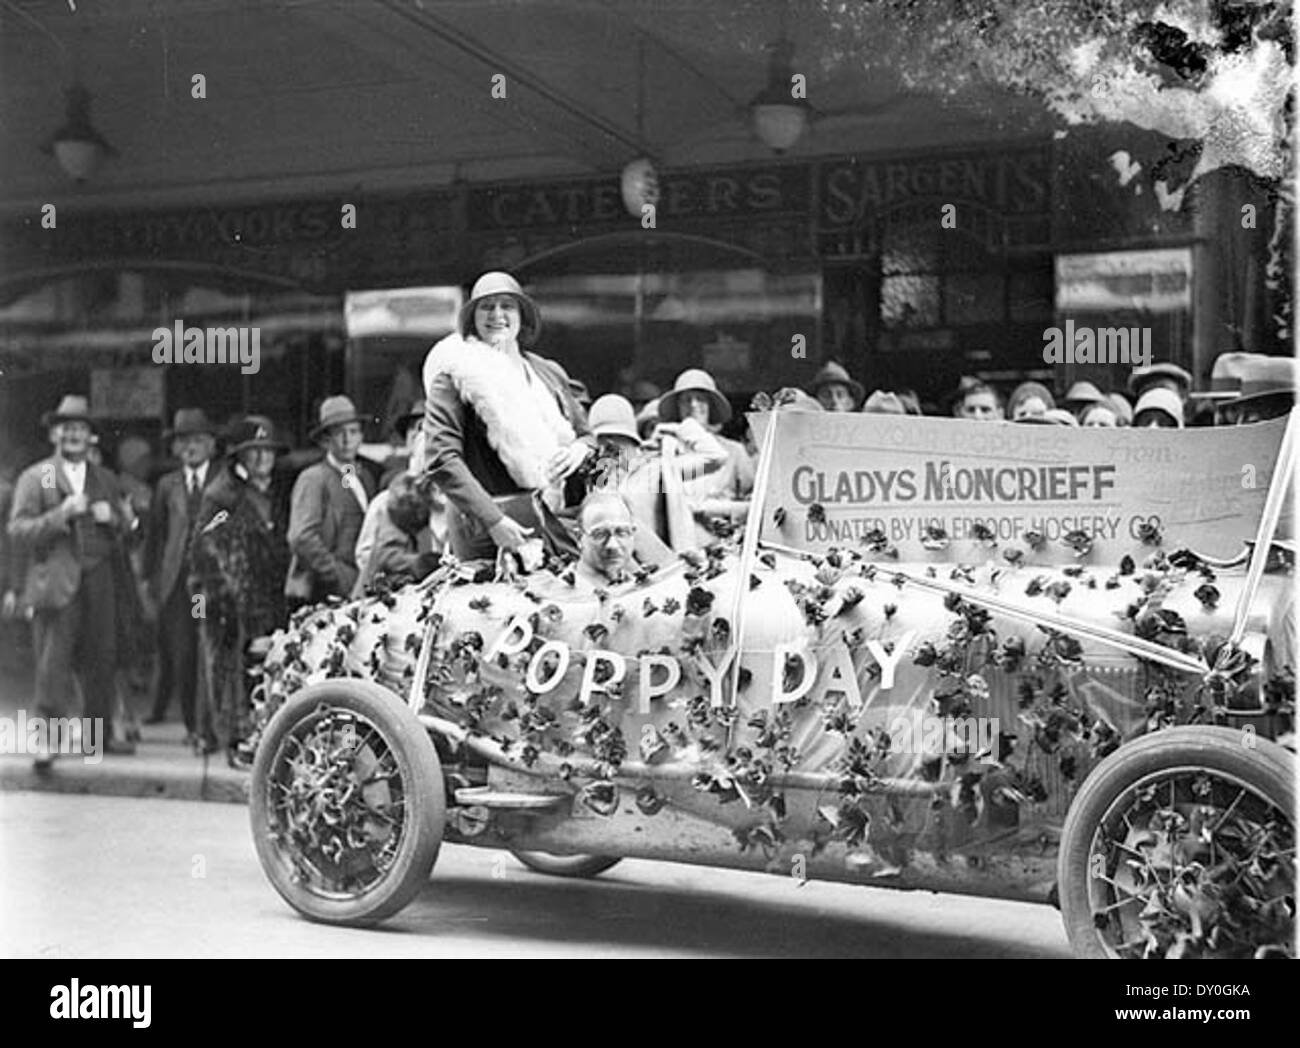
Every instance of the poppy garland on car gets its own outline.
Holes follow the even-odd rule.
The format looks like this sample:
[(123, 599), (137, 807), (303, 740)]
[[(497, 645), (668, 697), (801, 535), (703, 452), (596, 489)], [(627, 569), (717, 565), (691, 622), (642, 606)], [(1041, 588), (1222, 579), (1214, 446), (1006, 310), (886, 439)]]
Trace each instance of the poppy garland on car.
[[(1027, 567), (991, 558), (986, 565), (928, 565), (924, 577), (971, 590), (943, 596), (941, 619), (928, 609), (936, 598), (917, 589), (886, 548), (799, 555), (763, 550), (756, 559), (748, 598), (775, 601), (797, 616), (804, 643), (784, 646), (765, 640), (737, 657), (737, 626), (726, 614), (739, 565), (735, 543), (720, 540), (634, 582), (575, 601), (566, 565), (513, 582), (485, 582), (473, 568), (449, 563), (427, 581), (366, 600), (311, 608), (275, 636), (253, 695), (259, 727), (296, 689), (339, 675), (374, 679), (403, 697), (410, 688), (426, 633), (432, 638), (424, 682), (426, 710), (495, 747), (505, 761), (564, 780), (590, 812), (613, 817), (625, 788), (640, 814), (652, 817), (671, 802), (639, 768), (680, 765), (700, 798), (743, 807), (748, 816), (734, 832), (739, 846), (775, 859), (786, 842), (784, 774), (807, 771), (825, 775), (836, 800), (818, 806), (811, 839), (798, 842), (816, 855), (834, 840), (845, 844), (850, 861), (884, 876), (906, 862), (906, 855), (877, 853), (872, 839), (872, 795), (901, 775), (921, 783), (929, 799), (918, 834), (944, 809), (974, 827), (1012, 811), (1050, 805), (1057, 791), (1072, 791), (1093, 766), (1132, 735), (1185, 723), (1221, 723), (1251, 676), (1252, 658), (1220, 634), (1188, 629), (1188, 599), (1174, 609), (1172, 597), (1190, 592), (1199, 614), (1213, 615), (1219, 603), (1215, 572), (1192, 554), (1159, 551), (1114, 573), (1079, 565)], [(1140, 714), (1123, 724), (1087, 700), (1076, 679), (1085, 668), (1085, 644), (1064, 629), (1006, 626), (979, 601), (981, 591), (1022, 597), (1055, 612), (1064, 604), (1104, 602), (1124, 632), (1203, 660), (1208, 669), (1199, 681), (1150, 660), (1138, 659)], [(897, 724), (869, 723), (863, 712), (889, 691), (885, 677), (908, 666), (928, 673), (915, 725), (970, 723), (996, 715), (994, 693), (1012, 696), (1014, 717), (989, 740), (944, 729), (910, 755), (899, 752)], [(1272, 681), (1266, 696), (1274, 711), (1291, 716), (1294, 683)], [(732, 658), (741, 657), (735, 695), (725, 693)], [(925, 631), (911, 644), (916, 615), (924, 614)], [(814, 675), (838, 686), (802, 687)], [(755, 694), (755, 672), (763, 675), (766, 694)]]

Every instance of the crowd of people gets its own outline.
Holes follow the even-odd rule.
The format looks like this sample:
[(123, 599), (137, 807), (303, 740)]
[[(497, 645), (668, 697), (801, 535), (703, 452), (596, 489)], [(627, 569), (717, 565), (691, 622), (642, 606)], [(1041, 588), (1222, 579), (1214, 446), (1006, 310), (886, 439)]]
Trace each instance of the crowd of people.
[[(744, 526), (755, 480), (754, 447), (724, 435), (733, 406), (708, 371), (688, 368), (666, 393), (639, 383), (635, 400), (613, 392), (592, 401), (583, 382), (532, 350), (541, 329), (541, 308), (508, 273), (487, 273), (474, 286), (453, 332), (430, 349), (423, 368), (423, 397), (390, 421), (395, 451), (380, 464), (359, 455), (366, 421), (346, 395), (325, 397), (310, 435), (319, 447), (319, 459), (295, 472), (274, 421), (252, 414), (218, 426), (198, 406), (180, 409), (163, 437), (176, 464), (150, 487), (123, 441), (115, 473), (101, 463), (87, 398), (69, 394), (43, 420), (53, 452), (1, 487), (0, 587), (5, 618), (30, 621), (37, 712), (50, 718), (73, 715), (79, 694), (84, 716), (103, 718), (109, 752), (130, 753), (133, 745), (112, 723), (124, 716), (124, 677), (138, 672), (150, 621), (155, 636), (149, 723), (162, 722), (176, 699), (189, 743), (201, 754), (222, 752), (233, 765), (247, 763), (247, 660), (256, 640), (285, 625), (294, 611), (332, 599), (344, 600), (428, 576), (448, 553), (460, 561), (493, 560), (501, 573), (572, 559), (577, 576), (592, 586)], [(963, 419), (1087, 427), (1171, 427), (1252, 422), (1287, 414), (1295, 398), (1294, 360), (1230, 352), (1218, 358), (1208, 393), (1194, 393), (1192, 376), (1170, 362), (1134, 369), (1124, 392), (1104, 392), (1088, 380), (1074, 383), (1060, 400), (1040, 382), (1023, 382), (1006, 396), (980, 378), (963, 378), (952, 399), (951, 414)], [(780, 409), (920, 416), (922, 403), (912, 389), (866, 390), (842, 365), (830, 360), (803, 390), (782, 390), (773, 402)]]

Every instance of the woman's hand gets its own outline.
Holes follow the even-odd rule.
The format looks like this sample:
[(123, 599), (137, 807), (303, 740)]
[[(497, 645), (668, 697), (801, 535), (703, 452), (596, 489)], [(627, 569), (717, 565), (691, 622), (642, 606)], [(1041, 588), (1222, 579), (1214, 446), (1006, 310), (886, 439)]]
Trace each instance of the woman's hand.
[(709, 437), (709, 432), (699, 421), (692, 417), (688, 417), (676, 423), (661, 423), (660, 426), (673, 427), (672, 432), (683, 445), (689, 448), (693, 448), (699, 442)]
[(661, 422), (657, 423), (646, 444), (657, 447), (661, 445), (663, 437), (668, 436), (674, 437), (686, 449), (691, 449), (700, 441), (708, 437), (708, 432), (696, 419), (688, 418), (675, 422)]
[(573, 474), (592, 451), (590, 445), (582, 441), (575, 441), (565, 448), (561, 449), (553, 454), (547, 463), (546, 472), (548, 483), (555, 484)]
[(522, 526), (507, 515), (489, 529), (489, 534), (498, 549), (514, 552), (520, 549), (532, 534), (533, 529)]

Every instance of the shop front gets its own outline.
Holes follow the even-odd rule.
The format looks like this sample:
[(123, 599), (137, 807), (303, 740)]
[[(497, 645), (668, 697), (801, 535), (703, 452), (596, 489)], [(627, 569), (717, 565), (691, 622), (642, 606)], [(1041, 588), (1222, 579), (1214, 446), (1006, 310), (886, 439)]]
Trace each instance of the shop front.
[[(736, 167), (664, 171), (654, 211), (630, 214), (614, 175), (546, 182), (459, 183), (426, 192), (201, 208), (60, 214), (57, 238), (34, 215), (5, 227), (0, 288), (0, 365), (6, 373), (3, 427), (9, 442), (30, 443), (42, 408), (65, 388), (90, 392), (102, 414), (155, 433), (177, 406), (198, 402), (220, 417), (246, 409), (271, 413), (303, 442), (318, 398), (344, 387), (381, 419), (401, 397), (414, 392), (424, 351), (451, 319), (445, 299), (486, 269), (511, 269), (536, 294), (545, 316), (540, 351), (559, 360), (595, 394), (648, 382), (663, 388), (685, 367), (706, 366), (739, 408), (757, 391), (805, 384), (824, 359), (837, 358), (868, 387), (912, 388), (936, 411), (961, 374), (976, 373), (1004, 386), (1032, 376), (1064, 386), (1076, 373), (1044, 360), (1044, 334), (1077, 307), (1081, 271), (1132, 273), (1133, 259), (1159, 257), (1162, 276), (1137, 274), (1154, 288), (1172, 264), (1160, 251), (1179, 250), (1180, 292), (1125, 299), (1085, 294), (1089, 320), (1152, 326), (1154, 355), (1207, 374), (1220, 330), (1243, 328), (1244, 304), (1211, 301), (1228, 207), (1167, 209), (1149, 193), (1116, 194), (1105, 140), (1074, 135), (886, 156), (833, 156)], [(186, 324), (260, 327), (263, 362), (257, 374), (154, 362), (151, 333), (183, 319)], [(442, 321), (404, 334), (350, 337), (344, 309), (349, 293), (386, 288), (438, 289)]]

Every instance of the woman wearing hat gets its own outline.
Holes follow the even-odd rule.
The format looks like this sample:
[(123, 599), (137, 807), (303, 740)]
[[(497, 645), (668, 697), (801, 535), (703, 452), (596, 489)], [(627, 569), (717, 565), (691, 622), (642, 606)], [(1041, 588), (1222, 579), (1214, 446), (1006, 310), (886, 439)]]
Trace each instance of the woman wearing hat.
[(1158, 385), (1147, 389), (1138, 399), (1134, 409), (1134, 417), (1133, 426), (1137, 428), (1159, 427), (1166, 428), (1184, 428), (1183, 401), (1175, 391)]
[(271, 484), (276, 457), (288, 449), (275, 435), (273, 422), (262, 416), (248, 416), (233, 425), (226, 434), (229, 455), (223, 472), (205, 489), (196, 520), (191, 549), (191, 589), (204, 600), (204, 614), (200, 620), (201, 664), (208, 667), (199, 720), (200, 744), (204, 752), (224, 750), (231, 765), (239, 765), (245, 757), (238, 747), (250, 728), (244, 659), (248, 643), (283, 626), (286, 618), (284, 583), (290, 559), (285, 512)]
[(529, 351), (541, 328), (537, 306), (509, 273), (493, 272), (480, 276), (460, 314), (458, 330), (432, 347), (423, 367), (427, 470), (449, 501), (449, 543), (452, 553), (461, 560), (491, 557), (499, 550), (519, 551), (530, 540), (540, 538), (554, 551), (577, 553), (571, 534), (554, 513), (563, 506), (563, 483), (595, 449), (582, 409), (574, 397), (562, 367)]
[[(678, 376), (672, 390), (661, 397), (658, 412), (661, 422), (678, 422), (688, 418), (693, 419), (716, 437), (727, 454), (727, 461), (721, 469), (693, 477), (683, 477), (681, 490), (696, 521), (696, 533), (692, 545), (705, 545), (715, 536), (708, 526), (709, 518), (717, 516), (742, 521), (746, 515), (755, 477), (752, 460), (742, 444), (719, 435), (720, 428), (731, 418), (731, 405), (720, 393), (712, 376), (702, 369), (689, 369)], [(674, 548), (682, 548), (681, 539), (673, 541)]]

